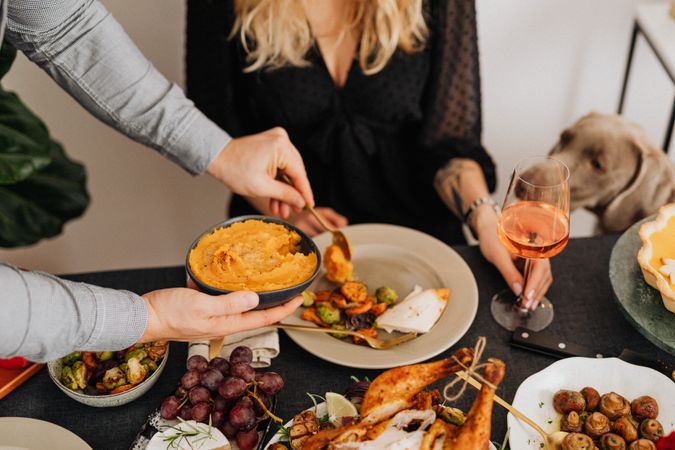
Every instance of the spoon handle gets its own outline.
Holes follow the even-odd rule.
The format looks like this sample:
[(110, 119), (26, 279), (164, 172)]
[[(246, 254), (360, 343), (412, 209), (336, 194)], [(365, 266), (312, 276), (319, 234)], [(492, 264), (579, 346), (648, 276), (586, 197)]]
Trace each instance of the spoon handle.
[[(530, 426), (541, 435), (546, 442), (547, 433), (537, 424), (500, 397), (496, 395), (494, 397), (494, 401), (509, 411), (516, 417)], [(481, 389), (482, 384), (463, 371), (460, 371), (455, 374), (465, 380), (470, 384), (477, 389)]]
[[(322, 216), (316, 211), (314, 207), (313, 207), (306, 203), (305, 209), (309, 211), (317, 220), (324, 229), (332, 233), (336, 230), (327, 224)], [(292, 180), (288, 176), (286, 173), (281, 172), (280, 176), (285, 183), (291, 186), (293, 186)]]

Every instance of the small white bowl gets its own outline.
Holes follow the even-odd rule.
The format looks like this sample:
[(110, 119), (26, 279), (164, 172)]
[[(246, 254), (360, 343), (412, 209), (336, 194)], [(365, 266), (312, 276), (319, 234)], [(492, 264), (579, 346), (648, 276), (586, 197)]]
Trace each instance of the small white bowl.
[(47, 367), (49, 375), (53, 382), (67, 395), (73, 399), (88, 406), (99, 407), (113, 407), (123, 405), (132, 401), (140, 397), (145, 393), (156, 383), (166, 364), (169, 354), (169, 348), (167, 345), (167, 349), (156, 371), (135, 387), (123, 392), (117, 394), (101, 395), (89, 395), (70, 389), (62, 384), (61, 379), (61, 374), (63, 367), (62, 359), (52, 360), (47, 363)]

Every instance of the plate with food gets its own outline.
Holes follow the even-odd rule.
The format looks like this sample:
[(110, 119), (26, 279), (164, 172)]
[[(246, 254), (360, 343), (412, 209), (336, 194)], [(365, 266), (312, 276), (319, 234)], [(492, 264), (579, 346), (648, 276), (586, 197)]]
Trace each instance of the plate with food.
[(187, 370), (181, 377), (176, 391), (164, 399), (158, 409), (152, 412), (131, 446), (131, 450), (253, 450), (259, 448), (263, 437), (272, 425), (272, 421), (283, 422), (274, 415), (276, 396), (284, 387), (283, 377), (273, 371), (256, 371), (251, 365), (253, 355), (251, 349), (245, 346), (234, 348), (228, 359), (218, 357), (208, 360), (200, 355), (192, 355), (187, 362)]
[[(448, 349), (464, 335), (474, 320), (478, 305), (478, 292), (475, 278), (465, 261), (452, 249), (442, 242), (422, 232), (398, 226), (378, 224), (363, 224), (346, 227), (343, 231), (352, 245), (352, 259), (348, 263), (331, 245), (331, 233), (325, 233), (315, 238), (317, 247), (325, 250), (320, 274), (306, 292), (306, 306), (282, 322), (288, 324), (321, 326), (335, 329), (336, 333), (322, 335), (295, 330), (286, 330), (290, 338), (307, 351), (330, 362), (356, 368), (382, 369), (415, 363), (431, 358)], [(389, 349), (372, 349), (340, 334), (341, 329), (353, 330), (385, 340), (394, 339), (406, 333), (418, 333), (416, 338)]]
[[(665, 376), (652, 369), (627, 363), (617, 358), (596, 359), (592, 358), (567, 358), (554, 363), (545, 369), (527, 378), (519, 387), (513, 401), (513, 406), (536, 422), (547, 432), (564, 431), (568, 433), (563, 442), (563, 450), (593, 449), (595, 445), (602, 449), (655, 450), (654, 442), (675, 430), (675, 384)], [(507, 419), (510, 430), (509, 442), (512, 449), (541, 449), (542, 438), (532, 429), (509, 414)]]
[(673, 239), (675, 228), (675, 215), (675, 204), (663, 207), (659, 215), (647, 218), (633, 225), (617, 241), (612, 251), (609, 264), (609, 276), (613, 291), (621, 310), (628, 320), (639, 332), (656, 345), (671, 354), (675, 355), (675, 314), (667, 308), (675, 309), (675, 296), (671, 301), (672, 291), (675, 287), (675, 271), (671, 276), (671, 269), (675, 260), (675, 239)]
[(62, 427), (46, 421), (31, 418), (21, 417), (0, 417), (0, 449), (7, 450), (45, 449), (56, 450), (92, 450), (92, 447), (79, 437), (70, 431)]
[[(332, 392), (325, 393), (325, 397), (311, 396), (324, 401), (299, 413), (272, 437), (265, 450), (318, 450), (327, 448), (349, 450), (412, 450), (424, 448), (452, 448), (469, 450), (496, 449), (489, 441), (494, 390), (486, 386), (479, 392), (471, 411), (467, 414), (460, 410), (443, 404), (442, 395), (438, 390), (425, 390), (431, 384), (452, 376), (463, 367), (457, 362), (470, 366), (473, 352), (463, 347), (450, 358), (429, 363), (398, 367), (384, 372), (371, 382), (364, 380), (358, 381), (347, 389), (344, 395)], [(501, 361), (491, 360), (485, 366), (483, 374), (488, 381), (498, 386), (504, 375), (504, 366)]]
[(153, 386), (164, 369), (168, 356), (168, 341), (156, 341), (143, 344), (137, 344), (120, 351), (83, 352), (79, 351), (73, 352), (62, 358), (48, 362), (47, 366), (50, 378), (65, 394), (77, 401), (89, 406), (100, 407), (110, 407), (123, 405), (141, 396)]

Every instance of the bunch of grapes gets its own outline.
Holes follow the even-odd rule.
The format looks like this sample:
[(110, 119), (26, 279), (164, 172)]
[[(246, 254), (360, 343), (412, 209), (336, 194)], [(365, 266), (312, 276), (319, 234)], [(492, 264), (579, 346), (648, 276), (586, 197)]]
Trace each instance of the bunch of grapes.
[(240, 346), (233, 350), (228, 360), (218, 357), (209, 361), (201, 355), (194, 355), (187, 360), (187, 372), (182, 376), (180, 385), (174, 394), (164, 400), (160, 408), (160, 414), (164, 419), (172, 420), (178, 417), (184, 420), (193, 420), (211, 425), (220, 429), (228, 439), (234, 439), (240, 450), (250, 450), (255, 448), (259, 439), (256, 427), (266, 416), (271, 415), (270, 409), (272, 402), (272, 398), (285, 386), (282, 377), (274, 372), (256, 373), (252, 366), (252, 352), (248, 347)]

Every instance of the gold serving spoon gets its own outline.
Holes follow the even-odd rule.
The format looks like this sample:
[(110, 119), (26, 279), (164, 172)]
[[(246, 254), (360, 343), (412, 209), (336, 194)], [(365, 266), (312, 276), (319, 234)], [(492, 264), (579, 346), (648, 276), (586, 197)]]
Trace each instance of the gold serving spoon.
[[(320, 214), (316, 211), (314, 207), (307, 204), (304, 209), (308, 210), (316, 219), (324, 229), (332, 234), (332, 243), (342, 251), (346, 260), (351, 261), (352, 253), (351, 247), (345, 235), (340, 231), (330, 226)], [(285, 173), (281, 173), (281, 177), (284, 182), (292, 186), (293, 184), (289, 177)]]
[[(568, 433), (561, 431), (551, 433), (547, 433), (536, 423), (500, 397), (495, 394), (494, 399), (495, 402), (506, 409), (517, 418), (531, 427), (538, 433), (541, 435), (544, 443), (544, 450), (562, 450), (562, 441)], [(479, 390), (481, 389), (482, 384), (463, 371), (460, 371), (455, 374), (460, 378), (466, 380), (469, 384)]]
[(324, 333), (344, 334), (361, 337), (367, 342), (370, 347), (377, 349), (388, 349), (411, 340), (417, 336), (417, 333), (408, 333), (390, 340), (383, 340), (373, 337), (367, 336), (357, 331), (343, 330), (337, 330), (325, 328), (299, 325), (277, 323), (269, 326), (275, 328)]

